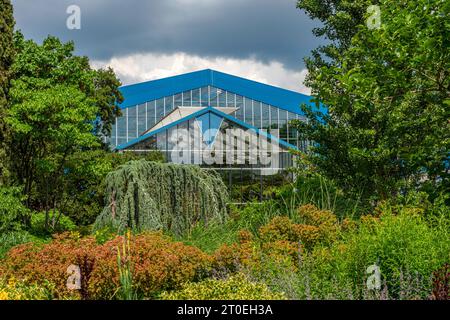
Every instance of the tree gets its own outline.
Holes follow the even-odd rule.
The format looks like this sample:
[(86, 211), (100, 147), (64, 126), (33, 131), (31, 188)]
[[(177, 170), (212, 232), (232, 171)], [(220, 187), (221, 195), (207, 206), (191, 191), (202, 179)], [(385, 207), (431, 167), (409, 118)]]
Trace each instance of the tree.
[(13, 35), (14, 27), (15, 23), (13, 15), (13, 9), (10, 0), (0, 0), (0, 184), (4, 183), (7, 175), (5, 163), (6, 161), (6, 155), (4, 145), (6, 130), (4, 121), (7, 107), (7, 98), (9, 85), (10, 73), (9, 69), (13, 61), (14, 54)]
[[(362, 193), (363, 197), (387, 198), (411, 187), (415, 188), (429, 186), (436, 191), (442, 191), (449, 186), (448, 166), (449, 152), (450, 56), (448, 31), (450, 26), (448, 17), (450, 4), (441, 0), (397, 1), (382, 0), (379, 4), (381, 11), (381, 28), (371, 30), (358, 18), (356, 31), (352, 37), (338, 35), (349, 28), (349, 24), (337, 25), (335, 34), (337, 39), (342, 39), (339, 54), (327, 55), (331, 62), (322, 65), (309, 60), (310, 82), (315, 97), (316, 107), (301, 106), (309, 120), (307, 124), (297, 123), (304, 138), (316, 142), (311, 149), (310, 159), (322, 174), (335, 180), (346, 191)], [(319, 112), (317, 107), (322, 103), (327, 106), (328, 113)], [(338, 11), (329, 10), (335, 20), (342, 14)], [(323, 15), (325, 22), (332, 20), (329, 16)], [(356, 1), (362, 6), (366, 1)], [(327, 32), (334, 30), (326, 27)]]
[(11, 68), (13, 75), (10, 92), (11, 105), (7, 113), (6, 122), (11, 133), (8, 143), (12, 171), (16, 184), (24, 186), (24, 192), (28, 197), (28, 206), (35, 209), (48, 211), (59, 206), (64, 194), (63, 186), (67, 175), (66, 161), (73, 154), (82, 150), (101, 147), (100, 131), (95, 134), (96, 123), (102, 119), (104, 128), (110, 127), (113, 116), (119, 113), (117, 104), (123, 100), (118, 89), (120, 83), (111, 70), (92, 70), (87, 57), (73, 56), (74, 46), (71, 42), (63, 44), (56, 37), (47, 37), (41, 46), (30, 40), (25, 40), (19, 32), (15, 37), (17, 56)]
[(15, 231), (19, 231), (26, 225), (31, 213), (30, 211), (23, 203), (25, 199), (21, 192), (20, 188), (14, 187), (12, 188), (0, 187), (0, 235)]
[(159, 152), (151, 152), (144, 155), (140, 155), (132, 152), (117, 153), (104, 150), (89, 150), (87, 151), (79, 151), (68, 157), (65, 167), (66, 171), (64, 182), (64, 198), (61, 206), (61, 210), (64, 214), (72, 219), (77, 225), (82, 226), (91, 225), (105, 206), (105, 177), (111, 172), (130, 161), (143, 159), (160, 162), (164, 160), (163, 154)]
[(102, 213), (98, 216), (94, 226), (94, 230), (100, 230), (106, 228), (122, 233), (129, 229), (140, 231), (149, 230), (161, 230), (171, 232), (177, 235), (183, 235), (190, 231), (197, 223), (224, 222), (227, 216), (227, 210), (228, 194), (223, 181), (217, 173), (203, 170), (197, 166), (192, 166), (162, 163), (142, 160), (138, 161), (131, 161), (106, 176), (105, 199), (106, 205)]

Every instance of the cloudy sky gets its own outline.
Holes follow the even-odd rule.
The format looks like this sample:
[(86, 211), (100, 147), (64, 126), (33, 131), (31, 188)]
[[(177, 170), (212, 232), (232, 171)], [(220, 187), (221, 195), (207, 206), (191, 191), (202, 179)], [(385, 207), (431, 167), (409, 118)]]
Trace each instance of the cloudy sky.
[[(78, 54), (89, 56), (94, 67), (112, 66), (124, 84), (139, 82), (209, 68), (305, 93), (309, 92), (302, 82), (306, 74), (303, 58), (321, 43), (310, 32), (317, 24), (309, 19), (304, 13), (296, 8), (296, 0), (11, 0), (14, 6), (17, 28), (22, 30), (27, 38), (32, 38), (39, 42), (49, 34), (56, 35), (65, 41), (75, 40)], [(69, 16), (66, 12), (69, 5), (77, 5), (81, 10), (81, 30), (69, 30), (65, 24)]]

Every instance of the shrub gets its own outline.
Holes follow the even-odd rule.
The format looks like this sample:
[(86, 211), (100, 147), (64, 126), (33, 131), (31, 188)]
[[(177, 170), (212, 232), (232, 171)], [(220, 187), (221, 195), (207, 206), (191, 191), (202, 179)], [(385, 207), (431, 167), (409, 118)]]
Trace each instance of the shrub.
[(44, 287), (37, 285), (29, 285), (22, 281), (18, 281), (11, 277), (8, 281), (0, 279), (0, 300), (52, 300), (52, 295), (50, 291)]
[(318, 209), (314, 206), (303, 206), (298, 209), (300, 222), (301, 220), (305, 224), (295, 224), (290, 218), (283, 216), (279, 216), (274, 218), (266, 225), (260, 228), (259, 233), (263, 242), (268, 242), (278, 240), (284, 240), (297, 243), (297, 242), (301, 242), (306, 248), (310, 249), (319, 242), (329, 243), (337, 237), (337, 232), (339, 229), (339, 225), (335, 216), (332, 212)]
[(23, 228), (28, 223), (31, 212), (22, 204), (25, 199), (21, 194), (20, 188), (10, 188), (0, 187), (0, 234), (5, 233), (11, 231), (17, 231)]
[(450, 263), (446, 263), (443, 267), (433, 273), (433, 289), (431, 298), (434, 300), (450, 300)]
[[(395, 214), (385, 207), (378, 217), (369, 216), (362, 219), (358, 227), (342, 234), (342, 240), (337, 241), (327, 250), (329, 258), (327, 263), (317, 257), (322, 248), (318, 248), (308, 257), (314, 276), (320, 283), (325, 284), (334, 277), (351, 284), (354, 295), (361, 297), (364, 293), (367, 276), (366, 269), (373, 264), (377, 264), (391, 296), (397, 298), (428, 298), (431, 293), (432, 284), (431, 279), (433, 272), (450, 260), (450, 237), (448, 228), (443, 228), (438, 225), (431, 226), (423, 216), (418, 214), (413, 210), (403, 210)], [(447, 225), (444, 221), (440, 223)]]
[(210, 279), (197, 283), (189, 283), (184, 285), (181, 290), (170, 292), (163, 292), (160, 297), (162, 300), (282, 300), (286, 299), (284, 295), (279, 293), (272, 293), (265, 284), (251, 282), (244, 274), (238, 274), (224, 280)]
[[(123, 237), (119, 236), (101, 245), (97, 244), (95, 237), (81, 238), (76, 234), (67, 233), (56, 236), (51, 243), (40, 246), (35, 246), (31, 244), (22, 245), (14, 248), (10, 251), (0, 267), (0, 274), (7, 278), (13, 277), (22, 280), (27, 284), (33, 284), (45, 286), (44, 278), (53, 286), (52, 293), (57, 299), (75, 298), (79, 299), (81, 295), (68, 289), (66, 283), (68, 278), (67, 269), (70, 265), (78, 265), (82, 271), (86, 270), (82, 277), (89, 277), (83, 299), (114, 299), (120, 287), (117, 259), (118, 248), (122, 246)], [(132, 238), (130, 242), (130, 250), (131, 268), (133, 272), (133, 289), (139, 296), (151, 298), (160, 291), (179, 288), (183, 282), (202, 279), (207, 273), (210, 263), (209, 257), (198, 249), (175, 242), (159, 233), (146, 233)]]
[(316, 206), (312, 205), (303, 205), (298, 208), (298, 212), (299, 218), (304, 224), (316, 227), (321, 240), (329, 243), (330, 242), (336, 239), (339, 228), (338, 220), (334, 213), (328, 210), (319, 210)]
[(36, 213), (32, 215), (31, 220), (31, 233), (40, 236), (44, 236), (55, 233), (61, 233), (67, 231), (74, 231), (77, 227), (70, 218), (54, 210), (50, 210), (48, 214), (48, 226), (45, 225), (46, 221), (46, 213), (42, 212)]
[(32, 235), (26, 231), (16, 231), (0, 234), (0, 259), (4, 258), (4, 257), (9, 250), (15, 246), (26, 243), (33, 242), (42, 242), (43, 240)]

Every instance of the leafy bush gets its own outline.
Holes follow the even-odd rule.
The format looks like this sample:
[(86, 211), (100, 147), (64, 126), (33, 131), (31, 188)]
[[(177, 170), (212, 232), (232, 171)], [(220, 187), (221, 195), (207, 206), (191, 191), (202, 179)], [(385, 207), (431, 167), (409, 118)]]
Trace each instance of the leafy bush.
[(20, 188), (10, 188), (0, 187), (0, 234), (11, 231), (17, 231), (23, 228), (28, 222), (31, 212), (22, 204), (25, 199), (21, 193)]
[(0, 234), (0, 259), (2, 259), (11, 248), (18, 245), (31, 242), (41, 242), (42, 240), (32, 235), (26, 231), (13, 231), (15, 232), (11, 232)]
[(13, 278), (10, 278), (8, 281), (0, 279), (0, 300), (50, 300), (53, 298), (50, 291), (45, 288), (38, 285), (29, 285), (22, 281), (17, 281)]
[[(358, 224), (340, 233), (341, 238), (335, 241), (328, 247), (316, 246), (311, 253), (306, 252), (303, 256), (301, 264), (295, 280), (297, 288), (295, 294), (295, 298), (334, 299), (424, 299), (431, 297), (433, 272), (450, 260), (450, 237), (448, 225), (448, 221), (445, 217), (431, 222), (424, 218), (420, 211), (414, 208), (403, 208), (399, 211), (394, 211), (388, 206), (379, 208), (376, 215), (362, 217)], [(369, 276), (366, 272), (368, 267), (375, 264), (380, 268), (383, 286), (381, 291), (367, 290), (366, 281)], [(279, 273), (279, 279), (285, 276)]]
[(277, 293), (272, 293), (265, 284), (251, 282), (244, 274), (238, 274), (225, 280), (210, 279), (197, 283), (191, 283), (185, 284), (181, 290), (170, 292), (163, 292), (160, 297), (162, 300), (284, 300), (285, 298), (283, 294)]
[(67, 231), (74, 231), (77, 227), (70, 218), (54, 210), (50, 210), (48, 214), (48, 226), (46, 229), (46, 214), (43, 212), (36, 213), (32, 215), (31, 220), (31, 233), (39, 236), (43, 236), (55, 233), (61, 233)]
[(402, 273), (411, 273), (423, 278), (427, 285), (427, 293), (430, 288), (430, 279), (433, 272), (450, 260), (450, 229), (431, 228), (423, 216), (404, 210), (395, 215), (386, 207), (379, 218), (367, 219), (363, 220), (358, 230), (344, 234), (342, 242), (332, 247), (332, 255), (341, 273), (353, 276), (355, 286), (361, 283), (366, 276), (365, 272), (368, 266), (377, 263), (381, 269), (382, 275), (391, 291), (396, 295), (400, 295), (401, 285), (398, 280)]
[[(47, 288), (46, 282), (51, 285), (49, 289), (54, 297), (58, 299), (80, 298), (87, 299), (115, 299), (120, 288), (119, 272), (117, 262), (118, 249), (123, 245), (123, 237), (119, 236), (99, 246), (94, 237), (81, 238), (76, 234), (67, 233), (59, 235), (50, 243), (39, 246), (27, 244), (13, 248), (2, 262), (0, 269), (0, 276), (7, 279), (13, 278), (23, 280), (26, 285), (40, 285)], [(141, 297), (151, 298), (162, 290), (169, 290), (179, 288), (183, 283), (202, 279), (207, 273), (210, 263), (209, 257), (198, 249), (175, 242), (158, 233), (147, 233), (130, 238), (130, 244), (129, 257), (133, 274), (133, 290)], [(82, 278), (87, 281), (81, 292), (75, 292), (68, 289), (66, 283), (69, 276), (66, 269), (71, 265), (78, 265), (82, 271)]]
[[(256, 233), (257, 237), (250, 236), (248, 231), (244, 231), (239, 243), (223, 246), (213, 254), (213, 268), (218, 275), (243, 272), (267, 284), (273, 292), (283, 292), (291, 299), (421, 299), (430, 297), (433, 287), (432, 274), (450, 260), (450, 232), (448, 214), (442, 207), (439, 215), (425, 216), (423, 210), (415, 207), (386, 205), (378, 208), (373, 215), (364, 216), (357, 220), (345, 219), (339, 223), (334, 213), (308, 204), (297, 209), (297, 223), (287, 217), (279, 216), (273, 218)], [(380, 267), (382, 279), (382, 289), (378, 291), (369, 290), (366, 285), (368, 275), (367, 268), (375, 263)], [(442, 279), (434, 282), (445, 283)], [(440, 291), (445, 285), (439, 284)]]

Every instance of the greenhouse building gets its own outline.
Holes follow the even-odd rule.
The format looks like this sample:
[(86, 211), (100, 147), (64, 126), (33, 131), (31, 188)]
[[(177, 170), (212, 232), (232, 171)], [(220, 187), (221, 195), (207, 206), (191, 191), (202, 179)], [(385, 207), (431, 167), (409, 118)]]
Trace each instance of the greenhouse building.
[(292, 120), (306, 121), (299, 108), (302, 103), (310, 104), (311, 97), (306, 95), (208, 69), (196, 72), (122, 87), (121, 91), (125, 99), (121, 106), (122, 116), (117, 118), (108, 141), (112, 149), (121, 152), (135, 152), (140, 153), (161, 152), (168, 162), (197, 165), (220, 172), (229, 186), (241, 192), (244, 186), (255, 185), (260, 197), (265, 186), (287, 177), (286, 169), (292, 166), (295, 160), (292, 150), (305, 150), (307, 143), (299, 139), (297, 131), (291, 124)]

